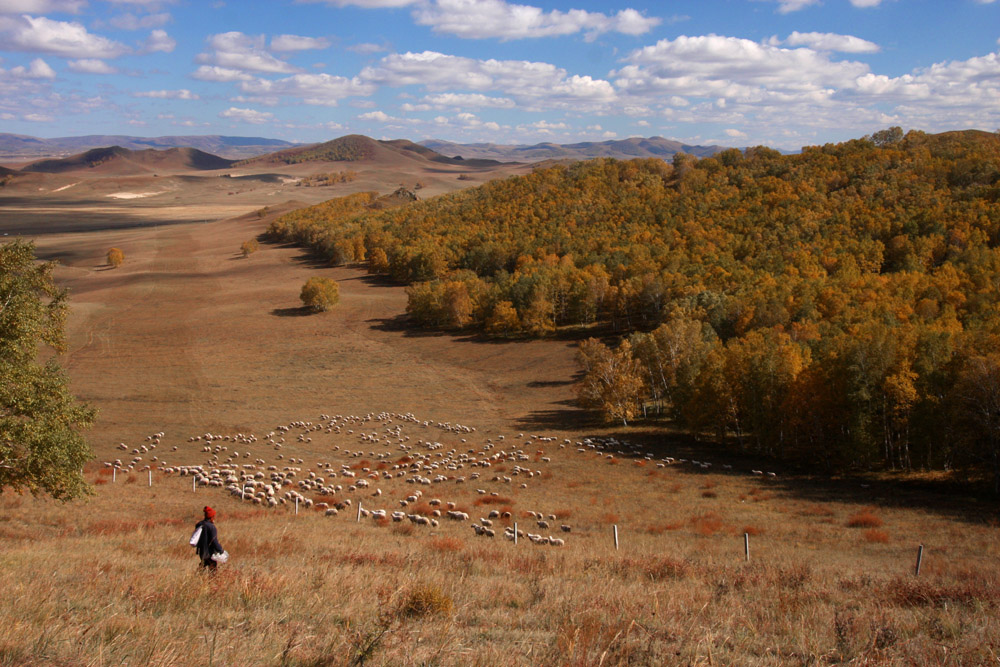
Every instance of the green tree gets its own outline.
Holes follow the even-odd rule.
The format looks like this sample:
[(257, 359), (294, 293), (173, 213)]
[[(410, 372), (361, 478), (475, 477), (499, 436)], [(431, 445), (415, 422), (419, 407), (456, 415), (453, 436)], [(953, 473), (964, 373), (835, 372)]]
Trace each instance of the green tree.
[(317, 276), (313, 276), (302, 287), (300, 297), (305, 306), (319, 312), (326, 311), (339, 302), (339, 284), (331, 279)]
[(66, 291), (56, 287), (52, 277), (54, 263), (35, 263), (33, 244), (19, 240), (0, 246), (0, 379), (0, 477), (0, 492), (8, 488), (16, 492), (27, 490), (34, 494), (47, 494), (59, 500), (69, 500), (90, 491), (81, 473), (82, 466), (94, 455), (79, 431), (92, 424), (96, 414), (94, 410), (76, 401), (67, 388), (67, 381), (54, 358), (41, 365), (36, 359), (39, 343), (59, 352), (65, 350), (64, 329), (66, 310)]

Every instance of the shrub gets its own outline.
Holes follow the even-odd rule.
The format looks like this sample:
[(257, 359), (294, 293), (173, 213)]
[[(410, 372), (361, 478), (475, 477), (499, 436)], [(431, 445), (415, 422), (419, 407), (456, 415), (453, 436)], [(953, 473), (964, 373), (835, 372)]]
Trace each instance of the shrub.
[(241, 246), (241, 250), (243, 257), (247, 257), (252, 254), (256, 252), (259, 248), (259, 242), (255, 239), (249, 239), (251, 240), (244, 241)]
[(300, 298), (305, 306), (317, 311), (326, 311), (339, 302), (339, 286), (337, 282), (331, 279), (315, 276), (309, 279), (303, 286), (300, 294)]
[(399, 611), (400, 615), (406, 616), (449, 615), (453, 609), (453, 601), (436, 586), (420, 585), (411, 589), (401, 603)]
[(119, 267), (124, 261), (125, 256), (122, 250), (116, 247), (112, 247), (107, 252), (107, 263), (111, 266), (115, 268)]
[(872, 528), (864, 532), (864, 537), (865, 541), (875, 543), (889, 543), (889, 535), (884, 531)]

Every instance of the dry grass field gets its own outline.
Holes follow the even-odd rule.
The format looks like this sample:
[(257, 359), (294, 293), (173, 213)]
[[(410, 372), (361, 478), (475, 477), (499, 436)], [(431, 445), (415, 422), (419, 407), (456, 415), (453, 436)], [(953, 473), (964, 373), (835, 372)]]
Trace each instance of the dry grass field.
[[(983, 665), (1000, 663), (1000, 533), (995, 505), (904, 493), (888, 482), (815, 481), (778, 470), (775, 477), (750, 473), (758, 463), (733, 460), (684, 439), (596, 426), (573, 407), (574, 341), (495, 342), (415, 331), (405, 323), (405, 293), (354, 268), (317, 266), (299, 249), (265, 244), (249, 258), (240, 257), (240, 243), (260, 233), (282, 204), (261, 217), (253, 213), (271, 200), (247, 194), (240, 210), (194, 210), (212, 203), (203, 192), (177, 224), (151, 224), (171, 214), (150, 204), (141, 224), (118, 224), (114, 214), (82, 206), (95, 230), (37, 235), (39, 255), (62, 260), (56, 278), (70, 289), (69, 351), (62, 360), (76, 394), (102, 411), (89, 435), (97, 457), (85, 473), (96, 495), (68, 505), (9, 493), (0, 495), (0, 664), (19, 665), (384, 665), (720, 665), (907, 664)], [(247, 474), (297, 469), (289, 490), (318, 503), (353, 502), (336, 516), (289, 501), (270, 509), (166, 468), (226, 463)], [(214, 576), (201, 573), (187, 540), (204, 504), (217, 508), (220, 539), (232, 557)], [(338, 280), (342, 302), (329, 313), (307, 316), (299, 307), (298, 290), (311, 274)], [(440, 517), (437, 527), (356, 515), (358, 506)], [(6, 211), (0, 227), (38, 224), (44, 199), (31, 199), (19, 216)], [(311, 473), (343, 487), (331, 495), (297, 485)], [(477, 536), (470, 526), (495, 510), (495, 537)], [(105, 266), (104, 255), (112, 245), (123, 249), (127, 261), (117, 270)], [(103, 462), (138, 457), (133, 473), (113, 473)], [(563, 546), (534, 544), (526, 533), (562, 538)], [(516, 545), (502, 534), (514, 521), (525, 534)], [(406, 482), (414, 462), (429, 484)], [(596, 445), (607, 435), (643, 445)], [(387, 191), (401, 179), (387, 171), (378, 190)], [(919, 544), (925, 545), (922, 571), (913, 574)], [(470, 519), (448, 520), (448, 502)], [(421, 497), (402, 508), (400, 501), (418, 491)], [(155, 449), (147, 437), (164, 432)]]

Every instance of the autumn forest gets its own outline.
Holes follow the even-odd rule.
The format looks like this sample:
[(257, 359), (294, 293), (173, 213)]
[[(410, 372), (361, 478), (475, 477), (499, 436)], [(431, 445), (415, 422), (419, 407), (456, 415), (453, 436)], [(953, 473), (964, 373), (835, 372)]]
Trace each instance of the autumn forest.
[(369, 269), (409, 285), (409, 315), (422, 326), (508, 337), (558, 335), (560, 331), (593, 328), (596, 337), (580, 344), (580, 401), (617, 423), (652, 418), (754, 453), (825, 469), (968, 469), (1000, 481), (1000, 134), (971, 131), (934, 135), (891, 128), (857, 140), (806, 148), (788, 156), (767, 148), (732, 149), (701, 159), (679, 153), (671, 162), (598, 160), (538, 167), (531, 173), (428, 200), (389, 206), (374, 193), (355, 194), (287, 214), (270, 225), (270, 238), (304, 244), (332, 263), (367, 262)]

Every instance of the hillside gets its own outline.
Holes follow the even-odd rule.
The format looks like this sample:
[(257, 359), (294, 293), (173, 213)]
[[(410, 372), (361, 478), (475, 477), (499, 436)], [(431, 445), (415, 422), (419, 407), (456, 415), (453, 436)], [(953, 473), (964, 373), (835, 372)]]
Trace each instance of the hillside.
[(257, 137), (241, 137), (217, 135), (205, 135), (142, 137), (122, 135), (91, 135), (75, 137), (61, 137), (45, 139), (31, 136), (0, 133), (0, 157), (7, 159), (17, 159), (67, 156), (92, 149), (116, 145), (131, 150), (182, 148), (192, 148), (233, 159), (242, 159), (296, 145), (287, 141)]
[(446, 157), (428, 148), (406, 140), (395, 140), (387, 141), (377, 140), (361, 135), (347, 135), (324, 143), (283, 150), (243, 161), (239, 166), (286, 164), (287, 165), (311, 162), (367, 162), (378, 161), (388, 163), (416, 163), (425, 165), (429, 162), (434, 163), (472, 168), (498, 166), (498, 162), (491, 160), (463, 160)]
[[(974, 421), (962, 393), (1000, 374), (1000, 292), (990, 286), (1000, 285), (1000, 136), (987, 133), (887, 133), (870, 138), (806, 149), (799, 155), (782, 155), (771, 149), (727, 150), (714, 157), (620, 161), (602, 159), (549, 168), (378, 214), (349, 215), (337, 220), (303, 211), (274, 222), (275, 235), (312, 245), (335, 261), (369, 260), (372, 268), (410, 285), (408, 312), (424, 326), (485, 331), (494, 335), (546, 336), (561, 327), (604, 325), (623, 333), (638, 332), (623, 353), (638, 365), (638, 378), (608, 417), (620, 421), (642, 414), (641, 405), (669, 414), (696, 432), (733, 435), (742, 449), (828, 466), (940, 467), (961, 463), (990, 470), (1000, 451), (990, 447), (996, 426)], [(584, 369), (608, 362), (610, 352), (594, 347)], [(953, 414), (945, 425), (939, 417), (943, 409)]]
[(588, 159), (598, 157), (625, 159), (644, 157), (657, 157), (668, 159), (681, 152), (700, 157), (707, 157), (726, 149), (724, 147), (691, 145), (661, 137), (642, 138), (634, 137), (629, 139), (600, 142), (587, 142), (568, 144), (543, 143), (532, 145), (505, 145), (489, 143), (461, 144), (433, 139), (419, 142), (424, 146), (444, 155), (460, 156), (466, 159), (491, 159), (495, 160), (533, 162), (551, 159)]
[(165, 150), (148, 149), (140, 151), (134, 151), (118, 146), (93, 149), (67, 158), (42, 160), (25, 165), (20, 171), (26, 172), (58, 174), (92, 170), (98, 170), (103, 173), (122, 175), (140, 174), (157, 170), (165, 171), (180, 170), (208, 170), (223, 169), (232, 166), (235, 162), (191, 148), (172, 148)]

